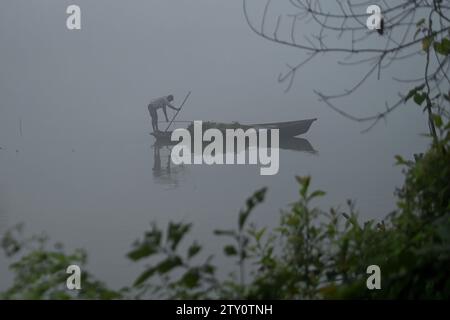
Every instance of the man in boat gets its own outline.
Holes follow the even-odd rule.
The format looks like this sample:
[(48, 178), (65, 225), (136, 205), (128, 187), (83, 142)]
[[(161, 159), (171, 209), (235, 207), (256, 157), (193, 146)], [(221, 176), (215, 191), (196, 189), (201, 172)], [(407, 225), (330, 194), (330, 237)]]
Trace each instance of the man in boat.
[(158, 116), (157, 111), (158, 109), (162, 109), (165, 116), (167, 123), (169, 120), (167, 114), (166, 107), (168, 107), (174, 110), (179, 111), (180, 109), (173, 106), (171, 103), (174, 99), (173, 95), (170, 95), (162, 97), (152, 100), (148, 106), (148, 108), (152, 121), (152, 125), (154, 133), (159, 131), (158, 126)]

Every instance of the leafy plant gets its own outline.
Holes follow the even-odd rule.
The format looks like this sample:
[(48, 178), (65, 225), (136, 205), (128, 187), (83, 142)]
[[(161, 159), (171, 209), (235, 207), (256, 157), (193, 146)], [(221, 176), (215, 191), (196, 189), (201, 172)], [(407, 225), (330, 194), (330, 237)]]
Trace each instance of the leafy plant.
[(209, 257), (201, 264), (194, 264), (193, 261), (200, 252), (202, 248), (198, 243), (193, 241), (184, 254), (180, 253), (179, 246), (191, 229), (192, 225), (183, 223), (169, 223), (165, 234), (154, 224), (152, 224), (151, 230), (145, 233), (143, 239), (135, 242), (133, 250), (129, 252), (127, 256), (132, 260), (137, 261), (150, 258), (157, 261), (147, 265), (146, 269), (135, 281), (132, 287), (138, 291), (136, 298), (139, 298), (148, 294), (158, 297), (175, 298), (196, 299), (205, 297), (215, 288), (216, 282), (214, 277), (215, 267), (210, 263), (211, 257)]
[[(23, 239), (23, 225), (18, 225), (7, 231), (2, 240), (1, 243), (6, 255), (11, 258), (21, 256), (18, 260), (10, 265), (10, 269), (15, 273), (14, 281), (11, 287), (0, 295), (0, 299), (113, 299), (118, 299), (122, 297), (122, 293), (109, 289), (101, 282), (95, 279), (89, 272), (81, 272), (82, 290), (75, 290), (71, 291), (66, 288), (66, 280), (68, 276), (66, 272), (67, 267), (74, 264), (84, 268), (87, 261), (87, 253), (83, 250), (76, 250), (71, 253), (65, 253), (62, 244), (55, 244), (52, 248), (48, 248), (48, 239), (46, 235), (33, 236), (27, 239)], [(24, 250), (28, 252), (23, 253)]]

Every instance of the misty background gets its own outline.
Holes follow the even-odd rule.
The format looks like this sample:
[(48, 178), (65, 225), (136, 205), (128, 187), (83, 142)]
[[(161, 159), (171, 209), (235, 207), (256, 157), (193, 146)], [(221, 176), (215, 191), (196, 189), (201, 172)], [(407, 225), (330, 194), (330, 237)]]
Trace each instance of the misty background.
[[(212, 229), (235, 225), (238, 211), (248, 196), (262, 186), (269, 186), (267, 201), (253, 214), (253, 221), (259, 225), (275, 225), (279, 219), (279, 211), (297, 198), (295, 175), (313, 175), (313, 187), (325, 190), (327, 195), (320, 204), (324, 207), (345, 205), (345, 199), (355, 199), (363, 220), (382, 218), (394, 208), (394, 189), (402, 183), (401, 169), (394, 166), (394, 155), (401, 154), (407, 158), (424, 150), (428, 141), (419, 134), (427, 132), (426, 122), (419, 108), (407, 104), (390, 115), (386, 125), (382, 122), (368, 133), (360, 134), (363, 127), (338, 115), (318, 100), (312, 89), (340, 91), (358, 79), (358, 69), (337, 66), (334, 57), (320, 57), (300, 70), (291, 91), (284, 93), (285, 86), (276, 83), (279, 73), (285, 70), (285, 63), (301, 61), (300, 51), (268, 42), (252, 33), (243, 17), (241, 1), (198, 0), (192, 1), (143, 0), (51, 1), (2, 0), (0, 6), (0, 233), (17, 223), (24, 222), (27, 234), (47, 232), (52, 240), (64, 242), (69, 248), (85, 247), (90, 254), (89, 269), (100, 278), (115, 287), (130, 283), (139, 273), (140, 267), (124, 258), (132, 243), (155, 219), (161, 226), (170, 220), (194, 221), (194, 238), (208, 242), (207, 252), (218, 252), (224, 242), (212, 236)], [(224, 122), (272, 122), (318, 118), (305, 136), (319, 153), (315, 154), (288, 151), (280, 152), (280, 172), (275, 176), (260, 176), (258, 166), (188, 166), (177, 168), (168, 179), (155, 175), (153, 141), (147, 106), (151, 99), (173, 93), (177, 107), (189, 90), (193, 93), (176, 120), (208, 120)], [(407, 92), (407, 87), (395, 85), (387, 71), (380, 81), (370, 81), (346, 103), (345, 109), (363, 116), (383, 108), (385, 96), (396, 97), (398, 91)], [(66, 8), (71, 4), (80, 5), (82, 12), (82, 31), (66, 30)], [(0, 254), (0, 291), (12, 281), (5, 257)], [(256, 19), (261, 13), (261, 6), (255, 5), (252, 17)], [(405, 75), (411, 69), (402, 65), (401, 70)], [(281, 3), (275, 10), (283, 11), (286, 7)]]

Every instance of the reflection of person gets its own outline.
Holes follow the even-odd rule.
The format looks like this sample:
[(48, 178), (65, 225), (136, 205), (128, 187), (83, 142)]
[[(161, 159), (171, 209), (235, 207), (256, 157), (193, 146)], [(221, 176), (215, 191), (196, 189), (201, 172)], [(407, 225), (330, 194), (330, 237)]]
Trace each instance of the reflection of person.
[(166, 121), (169, 121), (167, 115), (166, 107), (168, 107), (174, 110), (178, 111), (180, 109), (175, 107), (170, 103), (174, 100), (174, 99), (173, 95), (168, 95), (151, 101), (148, 107), (149, 112), (152, 119), (152, 125), (154, 133), (159, 131), (158, 126), (158, 116), (157, 111), (158, 109), (162, 109), (166, 119)]
[[(171, 175), (177, 171), (172, 172), (171, 163), (171, 151), (170, 147), (157, 144), (153, 145), (154, 151), (153, 150), (154, 161), (154, 165), (152, 169), (154, 177), (160, 182), (164, 184), (177, 185), (178, 183), (176, 177)], [(167, 161), (167, 165), (162, 166), (162, 156), (165, 161), (165, 154), (162, 154), (161, 150), (165, 148), (169, 149), (168, 150)]]
[(154, 146), (154, 165), (153, 170), (158, 176), (161, 172), (161, 164), (160, 151), (160, 147), (158, 146)]

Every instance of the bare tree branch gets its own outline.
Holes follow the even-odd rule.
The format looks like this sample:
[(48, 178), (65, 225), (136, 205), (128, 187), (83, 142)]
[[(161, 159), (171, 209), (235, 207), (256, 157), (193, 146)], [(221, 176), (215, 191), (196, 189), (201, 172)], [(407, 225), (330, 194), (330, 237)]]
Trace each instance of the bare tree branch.
[[(437, 105), (440, 109), (440, 114), (449, 114), (442, 105), (448, 106), (442, 98), (439, 104), (430, 100), (434, 92), (443, 92), (442, 85), (450, 86), (448, 72), (450, 67), (449, 56), (432, 55), (433, 44), (449, 36), (450, 26), (450, 0), (338, 0), (334, 1), (324, 0), (284, 0), (292, 7), (286, 15), (291, 21), (288, 30), (283, 31), (281, 24), (284, 20), (282, 15), (277, 14), (275, 28), (272, 34), (266, 31), (271, 16), (272, 0), (265, 2), (259, 28), (250, 20), (248, 0), (243, 0), (243, 12), (250, 29), (259, 36), (269, 41), (300, 50), (306, 57), (293, 67), (287, 62), (287, 71), (279, 75), (278, 81), (286, 86), (285, 92), (292, 89), (297, 71), (320, 53), (330, 55), (346, 55), (343, 59), (337, 60), (338, 65), (347, 66), (369, 65), (369, 67), (351, 87), (338, 94), (328, 95), (316, 90), (319, 99), (329, 107), (343, 116), (354, 121), (371, 123), (369, 130), (404, 102), (404, 98), (391, 104), (386, 102), (383, 111), (364, 117), (357, 117), (335, 106), (335, 100), (351, 95), (364, 85), (369, 78), (381, 79), (384, 70), (401, 61), (424, 56), (425, 69), (420, 77), (408, 78), (394, 76), (392, 80), (401, 83), (421, 83), (426, 87), (427, 103), (426, 110), (429, 118), (430, 132), (436, 137), (436, 130), (432, 119), (433, 111)], [(365, 12), (369, 5), (378, 5), (382, 10), (382, 30), (375, 31), (367, 29), (366, 22), (370, 15)], [(313, 33), (300, 33), (306, 24)]]

